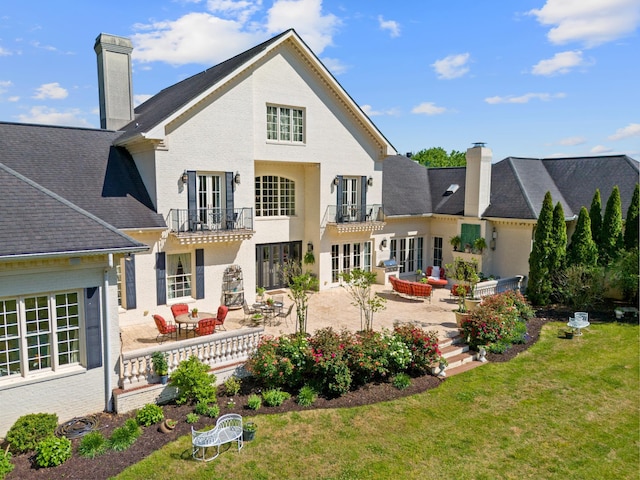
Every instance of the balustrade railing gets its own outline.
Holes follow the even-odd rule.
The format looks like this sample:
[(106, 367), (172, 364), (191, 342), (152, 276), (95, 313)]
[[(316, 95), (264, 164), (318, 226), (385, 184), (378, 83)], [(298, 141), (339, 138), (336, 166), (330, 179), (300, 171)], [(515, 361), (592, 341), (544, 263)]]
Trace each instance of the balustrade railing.
[(203, 362), (212, 368), (240, 362), (246, 361), (255, 350), (264, 332), (264, 327), (253, 328), (217, 333), (211, 335), (173, 342), (123, 353), (121, 356), (119, 376), (119, 387), (124, 390), (138, 387), (157, 382), (158, 377), (154, 371), (151, 357), (154, 352), (163, 352), (167, 357), (170, 373), (177, 367), (180, 362), (192, 356), (196, 356)]
[(521, 291), (522, 286), (522, 282), (524, 278), (521, 274), (513, 277), (504, 278), (496, 280), (489, 280), (477, 283), (475, 290), (475, 298), (480, 298), (497, 293), (501, 293), (510, 290), (516, 290)]

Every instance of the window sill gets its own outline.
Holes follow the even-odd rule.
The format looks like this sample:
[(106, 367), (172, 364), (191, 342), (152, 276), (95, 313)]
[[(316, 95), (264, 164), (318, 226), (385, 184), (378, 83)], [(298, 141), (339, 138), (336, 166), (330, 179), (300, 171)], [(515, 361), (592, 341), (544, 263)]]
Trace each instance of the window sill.
[(0, 391), (23, 387), (35, 384), (77, 375), (86, 373), (87, 372), (86, 368), (80, 365), (76, 365), (72, 366), (66, 367), (55, 372), (51, 371), (33, 374), (26, 378), (21, 376), (9, 377), (0, 377)]
[(295, 146), (306, 146), (306, 142), (292, 142), (282, 141), (270, 140), (266, 140), (266, 144), (271, 145)]

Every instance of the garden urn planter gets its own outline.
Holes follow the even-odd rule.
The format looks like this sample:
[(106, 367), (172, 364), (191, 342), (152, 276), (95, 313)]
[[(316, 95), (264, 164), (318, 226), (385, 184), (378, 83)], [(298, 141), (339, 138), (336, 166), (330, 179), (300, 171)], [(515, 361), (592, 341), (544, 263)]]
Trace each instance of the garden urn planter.
[(256, 424), (252, 422), (247, 422), (243, 427), (243, 441), (250, 441), (254, 440), (257, 428)]
[(462, 327), (462, 323), (465, 319), (469, 318), (470, 314), (469, 312), (464, 312), (454, 311), (454, 313), (456, 317), (456, 324), (459, 329), (463, 328)]
[(468, 312), (474, 311), (481, 302), (481, 301), (482, 300), (478, 299), (465, 298), (465, 306)]
[(177, 423), (175, 420), (167, 419), (164, 420), (164, 421), (160, 423), (159, 428), (159, 430), (163, 433), (169, 433), (174, 430)]

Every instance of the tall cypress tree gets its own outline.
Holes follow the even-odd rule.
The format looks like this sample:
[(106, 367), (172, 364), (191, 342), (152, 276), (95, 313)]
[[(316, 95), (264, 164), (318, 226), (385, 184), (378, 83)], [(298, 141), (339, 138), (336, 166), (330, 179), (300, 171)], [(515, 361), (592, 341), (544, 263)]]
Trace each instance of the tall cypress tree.
[(599, 264), (606, 267), (613, 260), (617, 258), (622, 247), (622, 218), (620, 192), (618, 186), (614, 186), (611, 194), (608, 199), (604, 215), (599, 246)]
[(572, 265), (595, 266), (598, 260), (598, 249), (592, 238), (589, 215), (585, 207), (582, 207), (580, 212), (575, 230), (571, 238), (571, 242), (567, 249), (567, 265)]
[(592, 238), (596, 245), (600, 245), (600, 238), (602, 227), (602, 210), (601, 195), (599, 189), (596, 189), (591, 205), (589, 212), (590, 219), (591, 223)]
[(530, 301), (537, 305), (544, 305), (549, 302), (552, 290), (552, 284), (550, 274), (549, 266), (551, 243), (551, 231), (553, 223), (553, 206), (551, 193), (547, 192), (545, 195), (538, 219), (535, 232), (533, 245), (529, 260), (529, 278), (527, 288), (527, 295)]
[(550, 251), (549, 264), (550, 272), (553, 274), (560, 271), (564, 268), (567, 244), (567, 232), (563, 209), (561, 204), (559, 201), (553, 210), (552, 227), (550, 241)]
[(639, 237), (640, 233), (639, 228), (640, 190), (639, 185), (640, 184), (636, 183), (632, 199), (627, 211), (624, 232), (624, 248), (627, 250), (638, 249), (639, 245)]

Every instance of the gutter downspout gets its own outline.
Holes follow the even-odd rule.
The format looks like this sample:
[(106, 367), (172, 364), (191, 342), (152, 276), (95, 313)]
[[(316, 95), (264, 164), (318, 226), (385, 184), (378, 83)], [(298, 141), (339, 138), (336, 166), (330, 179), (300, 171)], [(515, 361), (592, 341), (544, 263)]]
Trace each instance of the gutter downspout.
[(105, 403), (105, 412), (113, 412), (112, 399), (112, 387), (110, 375), (111, 361), (109, 324), (110, 314), (108, 289), (109, 285), (109, 272), (113, 267), (113, 253), (108, 253), (108, 269), (104, 269), (103, 302), (104, 306), (103, 325), (103, 337), (104, 359), (104, 367)]

